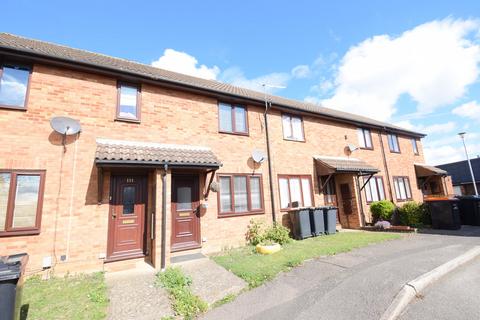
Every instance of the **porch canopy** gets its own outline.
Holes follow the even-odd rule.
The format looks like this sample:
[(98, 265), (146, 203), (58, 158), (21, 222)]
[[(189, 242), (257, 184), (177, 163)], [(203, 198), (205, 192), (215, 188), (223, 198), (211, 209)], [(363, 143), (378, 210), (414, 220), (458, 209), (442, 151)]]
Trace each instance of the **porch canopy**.
[(361, 191), (368, 182), (373, 175), (379, 172), (379, 169), (378, 169), (364, 161), (356, 158), (346, 157), (317, 156), (316, 156), (313, 157), (316, 163), (316, 168), (318, 176), (327, 176), (327, 178), (321, 187), (322, 191), (326, 185), (333, 175), (338, 174), (345, 173), (349, 173), (358, 176), (368, 176), (364, 183), (360, 188)]
[(434, 176), (447, 176), (448, 172), (442, 169), (432, 166), (424, 164), (414, 164), (417, 178), (422, 178)]
[(95, 157), (95, 162), (98, 167), (117, 166), (137, 166), (160, 167), (167, 165), (170, 167), (216, 169), (222, 165), (214, 153), (207, 147), (199, 146), (167, 144), (144, 142), (103, 139), (96, 139), (97, 146)]

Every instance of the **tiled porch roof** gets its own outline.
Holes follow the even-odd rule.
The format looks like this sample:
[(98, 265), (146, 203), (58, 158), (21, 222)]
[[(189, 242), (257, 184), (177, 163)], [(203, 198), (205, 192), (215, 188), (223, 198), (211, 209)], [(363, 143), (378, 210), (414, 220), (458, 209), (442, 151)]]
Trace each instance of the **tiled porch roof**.
[(339, 157), (321, 156), (313, 156), (318, 165), (319, 173), (322, 175), (336, 173), (376, 173), (380, 170), (376, 168), (362, 160), (354, 158)]
[(161, 165), (168, 164), (173, 166), (212, 167), (220, 167), (221, 163), (210, 148), (199, 146), (164, 144), (147, 142), (129, 141), (105, 139), (96, 139), (97, 145), (95, 158), (95, 162), (100, 165), (111, 164), (120, 164)]
[(437, 176), (443, 176), (448, 175), (448, 172), (442, 169), (438, 168), (437, 167), (424, 164), (416, 164), (418, 163), (414, 164), (417, 177), (422, 178), (420, 177)]

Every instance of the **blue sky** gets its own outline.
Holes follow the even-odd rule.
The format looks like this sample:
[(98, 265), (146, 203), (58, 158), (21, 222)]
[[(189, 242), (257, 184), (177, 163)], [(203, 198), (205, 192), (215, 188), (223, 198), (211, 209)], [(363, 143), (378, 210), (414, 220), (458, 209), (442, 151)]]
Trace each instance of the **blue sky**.
[(464, 159), (462, 144), (455, 133), (466, 130), (470, 156), (480, 156), (480, 86), (478, 82), (480, 57), (480, 1), (370, 1), (362, 4), (358, 1), (178, 1), (161, 2), (155, 1), (130, 2), (110, 1), (43, 1), (3, 0), (0, 31), (8, 32), (142, 62), (186, 73), (256, 89), (264, 82), (287, 87), (283, 89), (274, 89), (273, 93), (373, 117), (430, 134), (424, 141), (427, 162), (435, 164)]

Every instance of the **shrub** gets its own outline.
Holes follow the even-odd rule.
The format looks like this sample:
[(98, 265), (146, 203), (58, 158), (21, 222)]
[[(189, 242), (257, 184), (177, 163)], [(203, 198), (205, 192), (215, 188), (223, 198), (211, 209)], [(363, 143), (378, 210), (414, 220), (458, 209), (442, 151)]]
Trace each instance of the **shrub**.
[(270, 244), (277, 243), (281, 245), (288, 243), (292, 240), (289, 235), (290, 230), (282, 225), (275, 222), (272, 226), (266, 227), (263, 222), (252, 219), (249, 224), (246, 237), (248, 242), (252, 245), (263, 244)]
[(395, 210), (395, 205), (391, 202), (387, 200), (383, 200), (371, 203), (370, 208), (374, 222), (378, 221), (379, 220), (385, 220), (390, 221), (391, 218), (394, 210)]
[(412, 201), (406, 203), (399, 209), (400, 217), (400, 222), (402, 225), (406, 225), (414, 227), (420, 227), (426, 224), (430, 224), (429, 221), (429, 215), (425, 205), (423, 204)]

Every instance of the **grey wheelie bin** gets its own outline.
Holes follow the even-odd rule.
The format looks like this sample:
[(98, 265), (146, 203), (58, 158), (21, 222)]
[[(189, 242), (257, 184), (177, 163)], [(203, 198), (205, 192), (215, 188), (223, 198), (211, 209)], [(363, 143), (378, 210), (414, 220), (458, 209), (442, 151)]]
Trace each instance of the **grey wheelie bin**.
[(13, 255), (0, 257), (0, 320), (15, 320), (20, 319), (20, 313), (22, 302), (22, 293), (24, 278), (24, 273), (26, 265), (28, 261), (28, 255), (24, 253)]
[(331, 206), (329, 207), (324, 207), (324, 217), (325, 233), (330, 235), (331, 234), (335, 234), (336, 232), (337, 215), (338, 209), (339, 208)]
[(310, 220), (312, 232), (312, 235), (315, 236), (323, 235), (325, 232), (324, 211), (324, 207), (314, 207), (310, 208)]
[(460, 229), (461, 225), (459, 207), (459, 199), (430, 199), (425, 201), (428, 209), (431, 216), (432, 224), (432, 229), (448, 229), (453, 230)]
[(480, 226), (480, 196), (460, 196), (456, 197), (460, 200), (459, 204), (461, 223), (463, 225), (467, 225)]
[(296, 240), (301, 240), (312, 236), (312, 231), (310, 221), (310, 212), (309, 208), (297, 208), (290, 211), (289, 215), (292, 225), (292, 231), (293, 235)]

